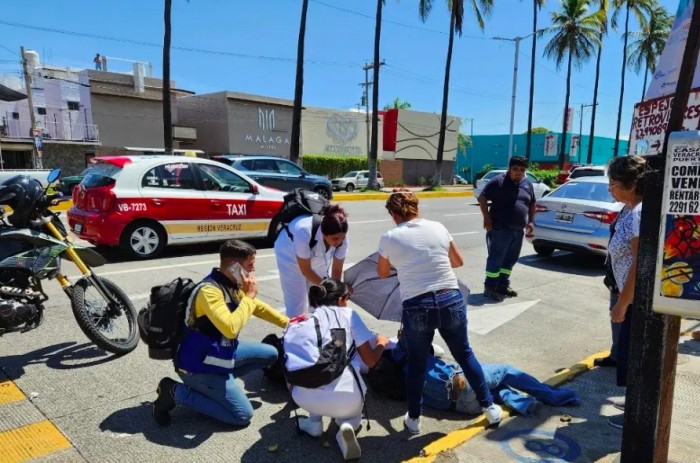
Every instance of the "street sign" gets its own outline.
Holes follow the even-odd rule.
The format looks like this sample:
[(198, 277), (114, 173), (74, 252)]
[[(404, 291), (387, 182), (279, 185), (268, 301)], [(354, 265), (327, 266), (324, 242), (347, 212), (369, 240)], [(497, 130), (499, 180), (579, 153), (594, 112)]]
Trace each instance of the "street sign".
[(658, 312), (683, 316), (700, 317), (700, 131), (687, 132), (673, 132), (669, 139), (662, 204), (661, 225), (655, 282), (654, 310)]
[(557, 156), (558, 136), (554, 134), (545, 134), (544, 153), (544, 157), (550, 157)]

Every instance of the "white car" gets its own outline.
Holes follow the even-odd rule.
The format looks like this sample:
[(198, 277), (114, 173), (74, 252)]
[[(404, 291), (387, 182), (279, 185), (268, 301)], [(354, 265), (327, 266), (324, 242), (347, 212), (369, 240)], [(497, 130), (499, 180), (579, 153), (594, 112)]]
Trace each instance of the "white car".
[[(508, 171), (505, 169), (500, 169), (496, 170), (491, 170), (482, 177), (474, 182), (474, 187), (473, 194), (475, 198), (478, 198), (486, 184), (494, 177), (499, 174), (504, 174)], [(533, 186), (536, 198), (537, 199), (541, 198), (546, 195), (551, 191), (551, 188), (539, 179), (529, 172), (526, 172), (526, 176)]]
[[(367, 187), (369, 178), (369, 170), (365, 170), (361, 171), (352, 171), (347, 173), (342, 177), (331, 180), (332, 187), (334, 191), (343, 190), (351, 192), (358, 188), (362, 188)], [(379, 185), (379, 188), (384, 188), (384, 182), (381, 174), (377, 171), (377, 181)]]

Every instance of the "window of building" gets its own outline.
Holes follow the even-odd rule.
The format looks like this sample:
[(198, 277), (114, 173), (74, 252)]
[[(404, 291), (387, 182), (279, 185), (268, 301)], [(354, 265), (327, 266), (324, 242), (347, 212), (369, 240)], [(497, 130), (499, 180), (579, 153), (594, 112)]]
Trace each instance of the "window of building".
[(36, 110), (38, 115), (46, 115), (46, 108), (44, 107), (37, 107)]
[(80, 103), (75, 101), (67, 101), (67, 104), (68, 110), (75, 110), (75, 111), (79, 110)]
[(17, 112), (13, 112), (12, 115), (12, 119), (18, 120), (19, 118), (19, 113)]

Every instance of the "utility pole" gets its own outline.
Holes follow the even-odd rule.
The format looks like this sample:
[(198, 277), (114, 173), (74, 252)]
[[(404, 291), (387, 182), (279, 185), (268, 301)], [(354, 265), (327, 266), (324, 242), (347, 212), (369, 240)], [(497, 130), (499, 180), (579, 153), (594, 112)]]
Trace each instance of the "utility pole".
[[(598, 102), (593, 104), (581, 104), (580, 107), (580, 123), (579, 138), (579, 142), (577, 154), (578, 161), (580, 162), (581, 157), (582, 145), (582, 138), (583, 116), (583, 112), (584, 108), (589, 107), (597, 106)], [(589, 145), (592, 141), (593, 140), (589, 140)]]
[[(28, 101), (30, 120), (31, 127), (29, 133), (30, 138), (34, 139), (34, 130), (36, 127), (36, 121), (33, 102), (31, 83), (31, 76), (28, 70), (28, 63), (25, 54), (24, 46), (20, 46), (20, 54), (22, 62), (25, 85)], [(37, 148), (36, 143), (33, 143), (34, 146), (32, 152), (32, 168), (36, 170), (38, 161), (37, 156)]]
[(365, 62), (363, 69), (365, 72), (365, 79), (364, 83), (359, 84), (363, 87), (363, 93), (361, 103), (365, 106), (366, 120), (366, 129), (367, 151), (368, 158), (370, 154), (370, 129), (369, 106), (369, 96), (368, 98), (369, 87), (373, 84), (369, 80), (369, 71), (373, 67)]
[(509, 142), (508, 155), (508, 159), (509, 163), (513, 154), (514, 123), (515, 115), (515, 109), (517, 89), (517, 81), (519, 57), (519, 52), (520, 42), (522, 38), (517, 36), (514, 40), (515, 44), (515, 57), (514, 61), (513, 84), (511, 108), (510, 121)]

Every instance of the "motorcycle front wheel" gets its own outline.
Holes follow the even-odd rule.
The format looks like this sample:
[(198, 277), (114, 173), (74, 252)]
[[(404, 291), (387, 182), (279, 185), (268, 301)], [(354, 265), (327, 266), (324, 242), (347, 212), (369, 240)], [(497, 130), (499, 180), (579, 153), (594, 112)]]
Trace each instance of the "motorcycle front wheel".
[(137, 313), (127, 295), (113, 282), (105, 278), (95, 276), (92, 278), (98, 278), (102, 285), (118, 303), (120, 314), (116, 313), (89, 279), (82, 279), (73, 286), (72, 295), (72, 309), (77, 322), (81, 329), (90, 340), (100, 348), (118, 355), (124, 355), (135, 349), (139, 341), (137, 322)]

